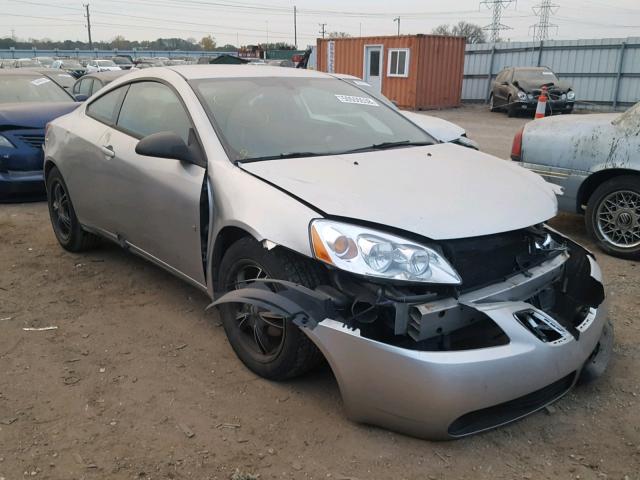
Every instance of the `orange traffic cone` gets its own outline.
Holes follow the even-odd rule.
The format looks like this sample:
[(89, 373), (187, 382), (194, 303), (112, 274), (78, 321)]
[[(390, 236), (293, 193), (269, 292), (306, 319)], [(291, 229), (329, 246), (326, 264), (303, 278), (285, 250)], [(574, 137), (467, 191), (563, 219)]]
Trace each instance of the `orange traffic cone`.
[(535, 115), (535, 119), (541, 118), (545, 117), (547, 97), (547, 87), (543, 85), (541, 93), (538, 98), (538, 101)]

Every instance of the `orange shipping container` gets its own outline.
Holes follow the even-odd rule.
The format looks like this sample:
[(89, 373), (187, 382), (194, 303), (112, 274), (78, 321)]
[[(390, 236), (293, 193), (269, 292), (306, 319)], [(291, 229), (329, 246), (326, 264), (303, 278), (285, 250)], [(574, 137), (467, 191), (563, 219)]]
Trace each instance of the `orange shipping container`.
[(387, 97), (397, 103), (401, 107), (415, 110), (454, 107), (460, 105), (464, 66), (465, 38), (460, 37), (420, 34), (416, 35), (321, 39), (317, 39), (317, 69), (324, 72), (348, 74), (361, 78), (380, 90)]

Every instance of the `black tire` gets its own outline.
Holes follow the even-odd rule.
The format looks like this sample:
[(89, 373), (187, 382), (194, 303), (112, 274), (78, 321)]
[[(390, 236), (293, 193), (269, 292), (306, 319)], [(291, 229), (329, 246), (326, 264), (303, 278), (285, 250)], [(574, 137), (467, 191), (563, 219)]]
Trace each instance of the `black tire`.
[(516, 116), (517, 112), (517, 104), (513, 103), (512, 102), (512, 98), (510, 95), (507, 99), (507, 103), (505, 109), (506, 107), (508, 117), (512, 118)]
[(489, 102), (489, 106), (490, 112), (497, 112), (498, 110), (498, 109), (495, 105), (495, 98), (492, 92), (490, 95)]
[[(268, 312), (252, 310), (245, 306), (234, 304), (226, 304), (219, 307), (222, 323), (232, 348), (243, 363), (259, 376), (272, 380), (284, 380), (298, 376), (318, 366), (323, 361), (324, 357), (312, 341), (295, 325), (289, 321), (281, 319), (270, 321), (281, 324), (281, 329), (275, 328), (271, 323), (258, 327), (255, 319)], [(253, 238), (245, 237), (232, 244), (225, 253), (218, 270), (217, 290), (222, 293), (236, 287), (241, 269), (255, 268), (257, 276), (261, 278), (273, 278), (290, 281), (312, 288), (322, 283), (323, 272), (318, 265), (285, 249), (277, 247), (271, 250), (267, 250)], [(272, 347), (276, 342), (280, 343), (272, 350), (266, 351), (266, 346)], [(247, 275), (241, 278), (256, 278), (256, 275)], [(262, 269), (265, 275), (261, 276), (257, 269)], [(256, 327), (262, 333), (257, 336)]]
[(67, 187), (61, 174), (57, 167), (53, 167), (47, 177), (46, 182), (47, 200), (51, 222), (55, 236), (61, 246), (66, 250), (72, 252), (82, 252), (95, 246), (97, 242), (97, 237), (83, 230), (77, 218)]
[[(625, 175), (613, 178), (599, 185), (588, 200), (587, 209), (585, 217), (586, 227), (601, 249), (612, 256), (628, 259), (640, 259), (640, 202), (640, 176), (630, 175)], [(620, 198), (620, 206), (615, 199)]]

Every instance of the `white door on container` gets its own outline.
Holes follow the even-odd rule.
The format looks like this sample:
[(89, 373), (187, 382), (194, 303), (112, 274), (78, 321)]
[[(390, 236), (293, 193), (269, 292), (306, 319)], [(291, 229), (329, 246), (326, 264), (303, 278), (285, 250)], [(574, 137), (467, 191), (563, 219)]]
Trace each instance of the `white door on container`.
[(365, 46), (365, 71), (364, 80), (368, 82), (376, 91), (381, 92), (382, 59), (382, 46)]

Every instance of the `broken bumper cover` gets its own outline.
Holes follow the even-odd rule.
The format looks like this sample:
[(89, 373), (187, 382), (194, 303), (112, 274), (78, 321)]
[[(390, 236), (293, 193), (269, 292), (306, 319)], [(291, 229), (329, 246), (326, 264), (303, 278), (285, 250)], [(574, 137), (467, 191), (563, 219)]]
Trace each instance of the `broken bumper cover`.
[(598, 344), (606, 320), (606, 309), (604, 304), (591, 314), (590, 324), (577, 341), (571, 338), (561, 345), (544, 344), (513, 318), (515, 313), (530, 306), (522, 302), (502, 302), (484, 307), (484, 312), (503, 329), (510, 338), (508, 345), (475, 350), (436, 352), (417, 351), (400, 348), (361, 337), (358, 332), (347, 328), (340, 322), (326, 319), (313, 330), (304, 330), (321, 350), (329, 362), (338, 381), (347, 412), (351, 419), (419, 437), (441, 439), (460, 437), (499, 426), (534, 412), (564, 395), (574, 384), (583, 366)]

